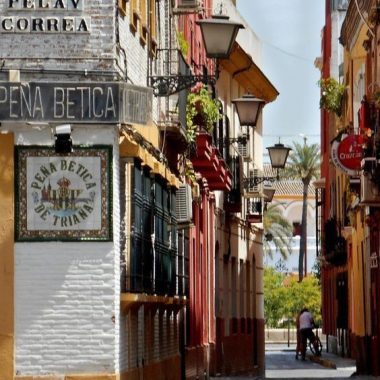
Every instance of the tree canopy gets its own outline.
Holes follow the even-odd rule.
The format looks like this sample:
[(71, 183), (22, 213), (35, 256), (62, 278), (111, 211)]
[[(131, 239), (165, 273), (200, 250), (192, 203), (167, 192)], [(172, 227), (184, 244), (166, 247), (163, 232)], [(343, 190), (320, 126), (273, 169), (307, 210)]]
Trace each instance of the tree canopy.
[(264, 210), (263, 222), (265, 238), (264, 243), (264, 252), (269, 255), (270, 258), (273, 258), (273, 254), (272, 249), (270, 242), (274, 242), (273, 243), (276, 249), (276, 251), (280, 252), (281, 256), (286, 260), (291, 253), (291, 248), (292, 236), (293, 228), (289, 221), (284, 217), (281, 209), (278, 204), (270, 204), (265, 212)]
[(272, 268), (264, 268), (264, 310), (266, 323), (268, 327), (280, 327), (280, 322), (289, 318), (294, 322), (297, 314), (303, 307), (307, 307), (312, 313), (316, 323), (321, 324), (321, 290), (317, 278), (312, 275), (305, 278), (303, 282), (298, 282), (296, 277), (279, 272)]

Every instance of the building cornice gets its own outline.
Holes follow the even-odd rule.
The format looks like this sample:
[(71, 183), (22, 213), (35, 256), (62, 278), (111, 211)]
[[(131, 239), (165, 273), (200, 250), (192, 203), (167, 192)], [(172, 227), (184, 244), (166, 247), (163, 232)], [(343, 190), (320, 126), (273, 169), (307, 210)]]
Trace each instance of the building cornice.
[(262, 99), (267, 103), (275, 101), (279, 93), (275, 87), (256, 64), (250, 55), (246, 53), (240, 45), (236, 41), (230, 57), (227, 59), (221, 60), (220, 65), (223, 69), (230, 73), (235, 80), (243, 87), (248, 90), (257, 97)]
[[(376, 5), (376, 0), (357, 0), (353, 1), (350, 1), (346, 16), (341, 29), (340, 40), (341, 44), (350, 50), (350, 48), (353, 44), (358, 35), (360, 28), (364, 21), (368, 26), (368, 15), (370, 14), (370, 10)], [(361, 13), (358, 12), (358, 6), (359, 8)]]

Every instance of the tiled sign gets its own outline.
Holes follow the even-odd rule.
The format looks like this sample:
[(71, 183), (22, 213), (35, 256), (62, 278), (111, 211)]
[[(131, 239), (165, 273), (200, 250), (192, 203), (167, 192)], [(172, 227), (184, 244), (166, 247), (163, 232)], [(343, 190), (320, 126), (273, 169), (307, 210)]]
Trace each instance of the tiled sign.
[(112, 240), (111, 215), (111, 155), (112, 147), (99, 146), (88, 148), (76, 148), (73, 153), (61, 155), (55, 153), (54, 149), (41, 147), (17, 147), (17, 158), (16, 241), (37, 240)]

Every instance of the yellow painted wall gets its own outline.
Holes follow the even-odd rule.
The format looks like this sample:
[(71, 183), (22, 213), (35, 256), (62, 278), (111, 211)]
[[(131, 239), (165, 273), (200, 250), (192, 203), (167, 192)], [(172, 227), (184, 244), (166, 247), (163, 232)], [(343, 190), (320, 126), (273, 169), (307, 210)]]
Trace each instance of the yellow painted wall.
[[(349, 329), (357, 336), (365, 336), (365, 313), (364, 284), (363, 280), (365, 268), (363, 266), (365, 256), (363, 251), (364, 231), (361, 219), (361, 213), (357, 210), (354, 220), (354, 224), (350, 241), (352, 245), (352, 253), (348, 263), (349, 321)], [(363, 46), (363, 42), (367, 39), (367, 26), (363, 25), (357, 36), (352, 47), (346, 46), (344, 57), (345, 82), (348, 87), (348, 98), (346, 111), (343, 115), (343, 120), (337, 121), (337, 128), (347, 127), (352, 123), (357, 116), (353, 111), (353, 95), (357, 90), (354, 84), (363, 65), (366, 61), (366, 52)], [(346, 177), (338, 170), (335, 179), (337, 186), (336, 202), (337, 210), (337, 216), (341, 218), (345, 217), (346, 211), (342, 202), (347, 183)]]
[(362, 66), (366, 61), (366, 52), (363, 46), (363, 42), (368, 39), (367, 34), (368, 28), (363, 25), (359, 33), (355, 43), (352, 47), (351, 51), (347, 51), (347, 46), (344, 52), (344, 66), (345, 80), (346, 84), (349, 84), (348, 93), (348, 106), (347, 113), (343, 115), (345, 119), (342, 123), (340, 119), (336, 120), (339, 128), (348, 126), (350, 122), (353, 122), (353, 118), (358, 116), (353, 114), (352, 105), (352, 91), (355, 91), (355, 87), (353, 83), (359, 71)]
[(134, 125), (134, 127), (138, 133), (139, 133), (148, 141), (154, 146), (157, 147), (159, 146), (159, 140), (160, 134), (159, 129), (156, 125), (152, 124), (146, 126), (138, 125)]
[(0, 233), (0, 380), (13, 380), (14, 370), (14, 141), (13, 134), (0, 134)]
[[(352, 273), (353, 281), (352, 298), (350, 303), (351, 307), (351, 312), (353, 317), (352, 332), (360, 337), (365, 335), (364, 286), (364, 282), (363, 280), (365, 269), (363, 265), (365, 256), (363, 250), (364, 230), (361, 221), (361, 214), (359, 210), (356, 215), (355, 232), (352, 243), (353, 243), (353, 250)], [(354, 82), (358, 76), (358, 74), (366, 60), (366, 52), (363, 46), (363, 42), (368, 38), (367, 33), (368, 29), (364, 24), (360, 31), (357, 39), (350, 53), (350, 56), (352, 64), (352, 77), (350, 78), (351, 88), (355, 91)], [(357, 118), (355, 114), (352, 117)]]
[(359, 336), (364, 336), (365, 332), (364, 315), (365, 317), (364, 309), (363, 286), (363, 253), (361, 247), (361, 243), (359, 231), (354, 230), (352, 237), (352, 260), (348, 271), (350, 279), (349, 280), (350, 315), (351, 325), (350, 327), (353, 333)]

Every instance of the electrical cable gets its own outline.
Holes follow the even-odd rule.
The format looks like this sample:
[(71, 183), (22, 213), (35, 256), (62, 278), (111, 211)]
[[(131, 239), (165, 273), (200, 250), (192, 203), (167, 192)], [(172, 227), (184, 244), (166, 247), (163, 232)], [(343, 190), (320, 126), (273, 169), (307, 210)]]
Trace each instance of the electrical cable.
[(365, 24), (366, 24), (373, 38), (374, 36), (375, 38), (375, 35), (367, 21), (365, 19), (362, 13), (358, 4), (358, 0), (355, 0), (355, 4), (360, 17)]
[(284, 54), (297, 59), (312, 63), (314, 63), (314, 59), (307, 58), (296, 54), (285, 50), (267, 41), (260, 38), (261, 42), (265, 45), (267, 45), (272, 48), (279, 51)]

